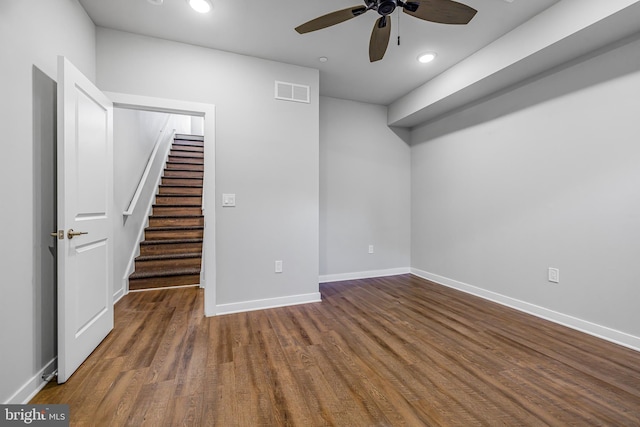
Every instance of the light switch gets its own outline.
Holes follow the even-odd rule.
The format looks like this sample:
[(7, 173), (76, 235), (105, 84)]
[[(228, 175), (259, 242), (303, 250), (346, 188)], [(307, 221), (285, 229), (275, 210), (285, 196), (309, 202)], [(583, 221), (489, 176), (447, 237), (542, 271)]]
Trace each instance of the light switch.
[(222, 206), (225, 207), (235, 207), (236, 205), (235, 199), (236, 195), (234, 194), (223, 194), (222, 197), (223, 201), (222, 202)]

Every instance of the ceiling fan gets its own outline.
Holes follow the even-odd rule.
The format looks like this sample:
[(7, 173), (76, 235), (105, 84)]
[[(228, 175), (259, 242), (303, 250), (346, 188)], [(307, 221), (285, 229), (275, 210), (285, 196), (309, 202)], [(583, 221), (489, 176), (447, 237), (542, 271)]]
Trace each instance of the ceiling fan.
[(389, 42), (391, 29), (391, 20), (389, 16), (400, 6), (406, 14), (424, 20), (438, 23), (464, 25), (470, 22), (477, 12), (474, 8), (452, 0), (428, 0), (412, 1), (390, 0), (365, 0), (365, 6), (355, 6), (330, 13), (311, 20), (295, 28), (299, 34), (303, 34), (329, 27), (361, 15), (370, 10), (376, 10), (380, 16), (374, 25), (370, 41), (369, 52), (370, 62), (381, 60), (384, 56)]

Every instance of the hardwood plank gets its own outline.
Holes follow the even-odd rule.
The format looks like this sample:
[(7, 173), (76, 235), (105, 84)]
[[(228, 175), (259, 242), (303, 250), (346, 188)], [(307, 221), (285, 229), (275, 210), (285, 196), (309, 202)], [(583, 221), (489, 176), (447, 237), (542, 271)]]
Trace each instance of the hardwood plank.
[(48, 384), (31, 402), (35, 403), (69, 403), (71, 410), (71, 425), (191, 425), (252, 426), (256, 425), (345, 426), (399, 425), (424, 426), (640, 425), (640, 353), (409, 275), (320, 285), (323, 302), (207, 318), (203, 316), (203, 290), (187, 288), (128, 294), (116, 306), (116, 328), (65, 385)]

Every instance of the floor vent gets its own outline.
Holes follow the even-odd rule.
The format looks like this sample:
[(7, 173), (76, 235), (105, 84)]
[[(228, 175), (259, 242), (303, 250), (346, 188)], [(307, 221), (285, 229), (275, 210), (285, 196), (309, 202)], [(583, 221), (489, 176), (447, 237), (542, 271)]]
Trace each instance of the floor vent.
[(275, 82), (275, 99), (290, 101), (306, 103), (310, 103), (309, 94), (309, 86), (290, 83), (278, 81)]

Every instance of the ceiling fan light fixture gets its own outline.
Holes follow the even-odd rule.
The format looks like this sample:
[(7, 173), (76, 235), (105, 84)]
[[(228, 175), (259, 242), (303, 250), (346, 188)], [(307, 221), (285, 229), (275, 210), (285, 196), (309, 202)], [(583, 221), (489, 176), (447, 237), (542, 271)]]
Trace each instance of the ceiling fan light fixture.
[(418, 62), (424, 64), (432, 62), (436, 57), (438, 55), (434, 52), (427, 52), (420, 54), (417, 58)]
[(211, 10), (213, 6), (209, 0), (187, 0), (188, 4), (192, 7), (191, 8), (200, 13), (207, 13)]

